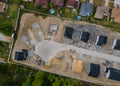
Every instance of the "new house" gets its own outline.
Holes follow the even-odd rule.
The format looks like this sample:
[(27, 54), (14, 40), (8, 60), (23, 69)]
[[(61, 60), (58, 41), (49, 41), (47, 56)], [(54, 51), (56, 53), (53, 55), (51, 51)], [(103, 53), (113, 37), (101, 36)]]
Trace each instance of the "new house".
[(113, 43), (112, 49), (120, 50), (120, 40), (119, 39), (115, 39)]
[(68, 25), (65, 29), (64, 37), (65, 36), (67, 38), (72, 39), (72, 37), (74, 29), (72, 27), (68, 27)]
[(110, 67), (111, 68), (105, 67), (105, 74), (106, 78), (114, 80), (120, 81), (120, 70)]
[(99, 46), (102, 46), (106, 44), (107, 42), (107, 36), (100, 35), (96, 37), (98, 38), (97, 39), (95, 44)]
[(84, 32), (86, 31), (82, 32), (81, 31), (80, 40), (82, 41), (86, 43), (87, 43), (90, 37), (90, 33), (88, 32)]

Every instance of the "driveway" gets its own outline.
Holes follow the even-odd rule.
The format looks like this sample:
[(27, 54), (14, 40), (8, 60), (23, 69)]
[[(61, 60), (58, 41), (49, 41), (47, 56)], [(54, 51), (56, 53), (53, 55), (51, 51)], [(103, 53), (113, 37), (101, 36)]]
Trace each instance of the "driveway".
[(94, 51), (87, 50), (82, 48), (80, 48), (73, 46), (59, 43), (51, 41), (44, 40), (40, 42), (36, 45), (35, 49), (35, 53), (41, 57), (44, 61), (49, 62), (51, 58), (52, 58), (59, 52), (65, 50), (73, 49), (77, 51), (78, 53), (85, 54), (92, 56), (92, 57), (101, 58), (111, 61), (120, 62), (120, 57), (119, 57), (112, 55), (102, 53)]

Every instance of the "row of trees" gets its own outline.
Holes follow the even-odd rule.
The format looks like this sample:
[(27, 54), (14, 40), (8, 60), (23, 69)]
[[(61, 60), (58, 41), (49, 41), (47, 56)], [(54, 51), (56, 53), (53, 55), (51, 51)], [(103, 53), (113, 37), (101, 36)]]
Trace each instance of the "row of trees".
[(56, 75), (52, 74), (39, 71), (35, 73), (31, 78), (29, 77), (27, 78), (25, 82), (24, 82), (22, 86), (83, 86), (81, 81), (81, 83), (80, 83), (76, 80), (72, 80), (68, 78), (64, 78), (61, 76)]
[(77, 80), (71, 79), (64, 77), (56, 75), (53, 74), (40, 71), (28, 68), (26, 68), (24, 67), (11, 64), (0, 64), (0, 86), (97, 86), (89, 83), (81, 82)]

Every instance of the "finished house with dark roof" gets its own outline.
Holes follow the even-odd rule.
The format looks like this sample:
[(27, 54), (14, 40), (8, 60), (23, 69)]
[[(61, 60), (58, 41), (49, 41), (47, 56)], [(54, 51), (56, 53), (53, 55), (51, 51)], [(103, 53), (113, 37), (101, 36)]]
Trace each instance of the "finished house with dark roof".
[(64, 4), (64, 0), (51, 0), (51, 3), (55, 4), (58, 8), (62, 8), (63, 4)]
[(78, 9), (80, 4), (79, 0), (68, 0), (67, 3), (67, 7), (75, 9)]
[(36, 5), (40, 5), (43, 9), (44, 8), (48, 6), (48, 0), (36, 0), (35, 3)]
[(102, 46), (107, 43), (107, 36), (99, 35), (101, 36), (97, 36), (97, 39), (95, 45)]
[(93, 4), (91, 3), (86, 2), (88, 3), (82, 3), (81, 6), (79, 15), (84, 16), (90, 16), (90, 15), (93, 11)]

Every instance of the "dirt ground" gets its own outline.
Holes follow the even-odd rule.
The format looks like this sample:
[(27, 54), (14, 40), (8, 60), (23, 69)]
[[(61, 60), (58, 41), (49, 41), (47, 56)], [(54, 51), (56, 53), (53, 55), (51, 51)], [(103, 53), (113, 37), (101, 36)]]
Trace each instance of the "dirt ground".
[[(106, 84), (111, 85), (111, 83), (115, 85), (120, 84), (120, 83), (112, 80), (105, 79), (104, 76), (103, 71), (104, 67), (101, 62), (105, 62), (105, 58), (112, 60), (117, 61), (116, 57), (114, 60), (114, 57), (119, 56), (120, 56), (120, 51), (114, 50), (113, 49), (113, 54), (111, 55), (108, 50), (111, 49), (112, 45), (114, 39), (118, 39), (120, 38), (120, 34), (116, 32), (113, 32), (104, 28), (104, 27), (96, 25), (78, 21), (71, 21), (57, 18), (53, 17), (49, 17), (35, 16), (34, 14), (28, 13), (24, 13), (21, 18), (19, 30), (18, 37), (15, 43), (12, 54), (12, 59), (15, 63), (16, 62), (31, 66), (32, 67), (51, 72), (66, 76), (82, 80), (89, 81), (101, 84), (104, 83), (105, 80)], [(70, 72), (73, 59), (69, 57), (72, 55), (77, 53), (72, 53), (68, 51), (64, 51), (64, 53), (62, 49), (61, 51), (55, 53), (54, 59), (56, 63), (54, 63), (52, 64), (50, 69), (45, 69), (39, 65), (38, 66), (38, 61), (37, 61), (40, 56), (39, 52), (38, 53), (36, 50), (37, 48), (38, 50), (39, 51), (40, 47), (38, 46), (39, 44), (42, 40), (46, 40), (61, 43), (65, 45), (63, 46), (68, 46), (68, 45), (79, 48), (82, 50), (76, 49), (79, 51), (82, 51), (83, 57), (79, 57), (84, 63), (85, 64), (82, 73), (76, 73), (72, 71), (71, 70)], [(95, 79), (97, 78), (88, 77), (86, 71), (87, 71), (87, 67), (91, 62), (98, 63), (101, 65), (102, 69), (100, 77), (102, 78)], [(21, 49), (27, 49), (29, 52), (28, 56), (26, 60), (27, 61), (18, 61), (14, 60), (15, 52), (16, 51), (21, 51)], [(74, 29), (73, 37), (71, 37), (75, 40), (77, 40), (78, 41), (72, 44), (68, 44), (67, 42), (72, 40), (70, 40), (65, 38), (64, 35), (64, 31), (66, 26), (73, 27)], [(90, 47), (86, 47), (87, 44), (80, 41), (78, 37), (79, 33), (83, 31), (87, 31), (91, 33), (90, 40), (89, 39)], [(107, 44), (102, 47), (95, 46), (95, 43), (97, 35), (104, 35), (108, 37), (108, 39)], [(50, 25), (56, 25), (58, 26), (58, 30), (54, 33), (50, 33), (49, 29), (50, 27)], [(87, 56), (84, 51), (84, 49), (91, 51), (95, 54), (95, 57), (92, 55), (88, 52)], [(113, 67), (118, 68), (120, 69), (120, 66), (117, 66), (120, 64), (118, 60), (118, 63), (116, 62), (115, 61)], [(59, 61), (59, 60), (55, 58), (58, 57), (58, 56), (63, 57), (61, 61)], [(51, 48), (58, 47), (56, 45), (52, 45)], [(53, 58), (52, 54), (48, 56), (52, 56), (49, 60)], [(108, 53), (109, 57), (105, 57)], [(54, 52), (56, 48), (55, 49), (51, 49), (51, 51), (54, 50)], [(102, 55), (101, 54), (101, 53), (105, 53)], [(47, 52), (46, 50), (44, 53)], [(37, 53), (37, 55), (36, 56), (36, 51)], [(98, 56), (99, 54), (101, 57)], [(43, 45), (45, 45), (44, 42)], [(60, 48), (59, 45), (58, 48)], [(106, 55), (104, 56), (103, 56), (104, 54)], [(100, 57), (98, 58), (96, 56)], [(68, 49), (69, 50), (71, 47)], [(60, 63), (59, 65), (57, 64)]]
[[(104, 71), (105, 65), (102, 64), (105, 63), (106, 60), (104, 59), (99, 58), (95, 58), (94, 61), (92, 59), (94, 58), (90, 56), (85, 54), (81, 57), (79, 57), (77, 52), (75, 51), (76, 52), (71, 52), (71, 50), (67, 50), (69, 51), (62, 51), (56, 54), (54, 58), (55, 60), (53, 63), (51, 68), (50, 71), (52, 70), (52, 72), (63, 74), (73, 78), (76, 78), (81, 80), (81, 79), (85, 81), (88, 81), (101, 84), (101, 85), (105, 84), (109, 86), (119, 86), (120, 82), (112, 80), (106, 79), (104, 75), (105, 75)], [(88, 67), (90, 63), (100, 64), (100, 69), (101, 67), (100, 74), (99, 78), (95, 79), (97, 78), (90, 77), (87, 75)], [(79, 73), (71, 71), (72, 63), (73, 59), (73, 55), (76, 55), (76, 58), (78, 58), (83, 61), (83, 65), (84, 65), (82, 72)], [(111, 65), (115, 68), (119, 68), (118, 67), (120, 63), (113, 62), (113, 65)], [(60, 59), (61, 59), (61, 62), (57, 61)], [(60, 58), (61, 57), (63, 58)]]

